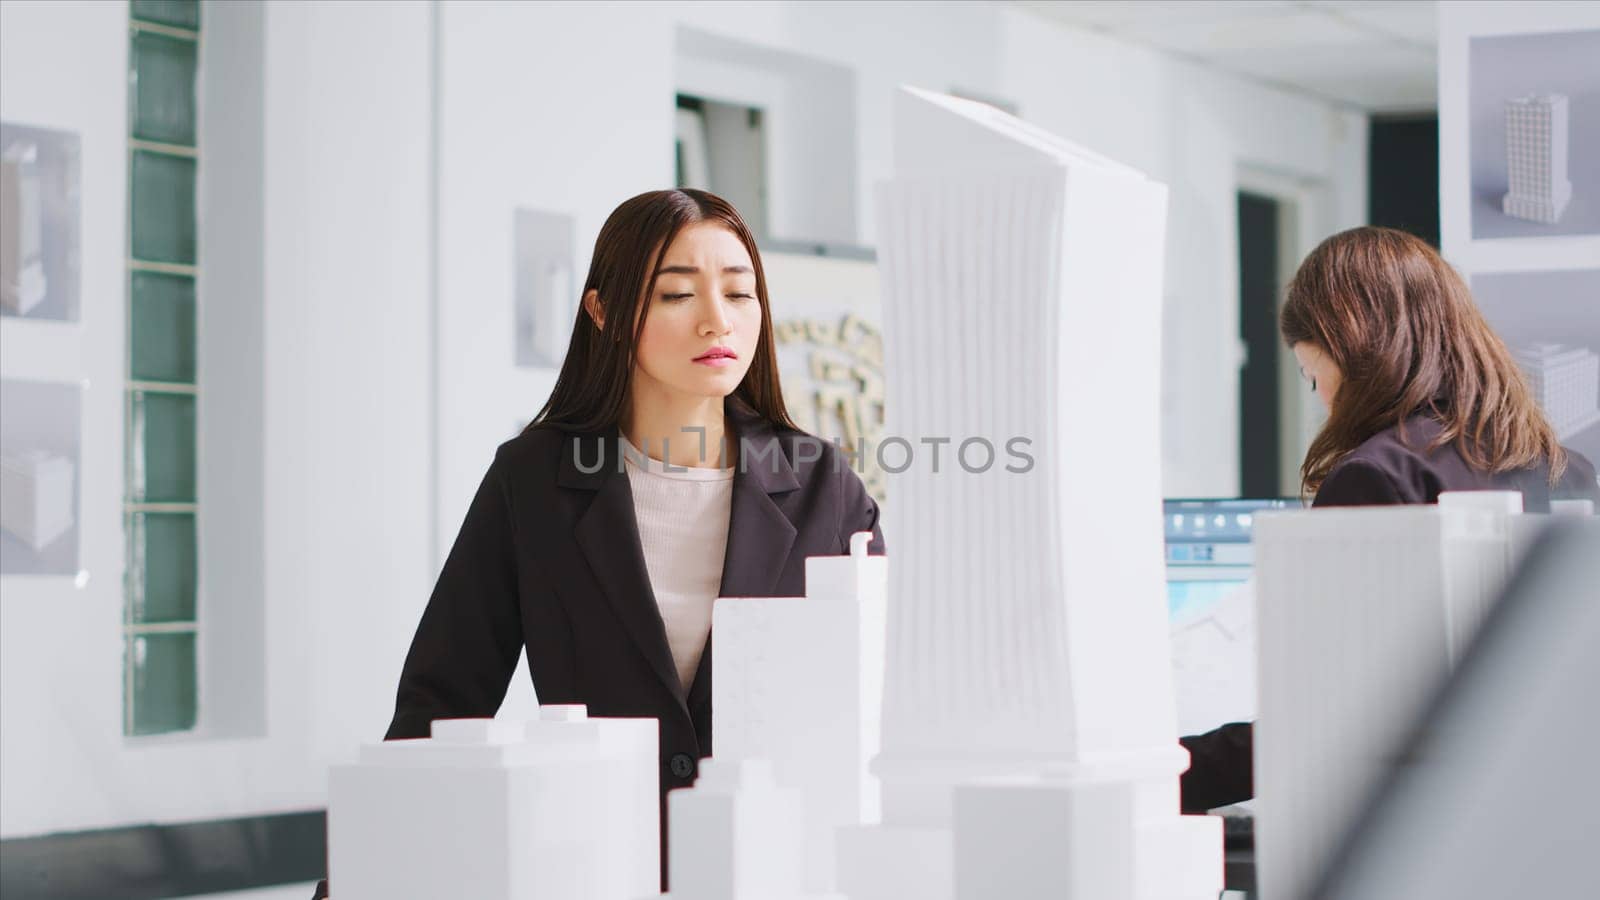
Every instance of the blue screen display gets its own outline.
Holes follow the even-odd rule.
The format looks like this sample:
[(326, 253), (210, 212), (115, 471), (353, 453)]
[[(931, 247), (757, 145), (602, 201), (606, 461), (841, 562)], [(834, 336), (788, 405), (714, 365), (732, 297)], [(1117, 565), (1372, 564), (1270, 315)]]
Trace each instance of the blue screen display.
[(1167, 585), (1169, 617), (1173, 619), (1198, 617), (1229, 593), (1243, 584), (1243, 580), (1196, 580), (1192, 581), (1169, 581)]

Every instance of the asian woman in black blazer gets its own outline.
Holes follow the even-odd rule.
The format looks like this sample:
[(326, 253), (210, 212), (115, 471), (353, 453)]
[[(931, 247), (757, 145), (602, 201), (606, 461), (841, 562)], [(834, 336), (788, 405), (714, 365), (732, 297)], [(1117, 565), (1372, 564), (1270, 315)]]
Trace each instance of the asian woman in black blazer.
[[(1600, 504), (1595, 468), (1584, 456), (1562, 447), (1505, 345), (1487, 325), (1460, 276), (1426, 243), (1401, 231), (1367, 226), (1334, 235), (1313, 250), (1291, 282), (1279, 327), (1316, 396), (1328, 407), (1329, 417), (1311, 445), (1301, 470), (1303, 491), (1317, 507), (1435, 503), (1441, 492), (1459, 490), (1519, 490), (1529, 512), (1548, 511), (1552, 499), (1587, 499)], [(1191, 752), (1191, 768), (1182, 778), (1183, 809), (1195, 813), (1252, 797), (1252, 726), (1237, 723), (1182, 741)]]
[[(403, 667), (388, 739), (426, 737), (433, 719), (495, 716), (524, 647), (540, 704), (583, 704), (596, 717), (650, 717), (659, 720), (660, 792), (693, 784), (700, 759), (712, 753), (710, 602), (716, 596), (803, 596), (806, 557), (846, 554), (852, 533), (872, 532), (869, 553), (883, 554), (878, 508), (836, 445), (800, 432), (786, 411), (780, 388), (766, 282), (755, 240), (733, 207), (713, 194), (672, 189), (638, 195), (616, 208), (600, 230), (565, 362), (548, 402), (522, 434), (500, 446), (471, 504), (425, 610)], [(732, 469), (731, 488), (705, 508), (725, 511), (726, 520), (675, 522), (642, 532), (623, 447), (642, 449), (658, 473)], [(660, 606), (649, 568), (694, 576), (679, 579), (678, 605)], [(701, 534), (726, 535), (722, 547), (694, 541)]]

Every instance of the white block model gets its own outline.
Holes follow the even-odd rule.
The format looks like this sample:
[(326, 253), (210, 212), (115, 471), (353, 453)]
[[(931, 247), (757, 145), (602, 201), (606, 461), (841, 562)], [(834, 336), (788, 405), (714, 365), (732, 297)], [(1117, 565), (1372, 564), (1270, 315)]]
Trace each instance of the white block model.
[(1506, 103), (1506, 146), (1509, 189), (1503, 198), (1502, 207), (1505, 215), (1547, 224), (1555, 224), (1560, 220), (1571, 198), (1572, 190), (1568, 175), (1569, 104), (1566, 95), (1552, 94), (1513, 99)]
[(5, 148), (0, 155), (0, 305), (13, 314), (24, 316), (45, 298), (46, 288), (42, 251), (43, 208), (41, 202), (41, 189), (37, 164), (37, 149), (34, 144), (19, 141)]
[(430, 738), (387, 742), (362, 747), (358, 763), (332, 767), (329, 812), (330, 893), (341, 900), (433, 900), (448, 896), (479, 900), (629, 900), (659, 893), (658, 724), (654, 719), (587, 719), (582, 706), (545, 706), (539, 720), (528, 722), (482, 719), (436, 720)]
[[(1217, 824), (1179, 830), (1177, 779), (1188, 759), (1177, 743), (1165, 600), (1159, 485), (1159, 360), (1154, 354), (1130, 363), (1122, 336), (1159, 333), (1166, 188), (1138, 172), (1060, 140), (987, 105), (906, 89), (896, 98), (895, 175), (879, 196), (879, 248), (884, 294), (888, 428), (918, 450), (912, 466), (890, 478), (897, 525), (890, 596), (881, 754), (873, 766), (883, 785), (883, 823), (841, 835), (838, 889), (855, 900), (908, 897), (935, 900), (954, 896), (956, 828), (989, 827), (1026, 841), (1020, 822), (956, 823), (952, 809), (957, 786), (994, 776), (1033, 777), (1049, 771), (1072, 784), (1125, 784), (1130, 835), (1105, 836), (1108, 842), (1131, 841), (1135, 858), (1183, 887), (1175, 896), (1215, 897), (1221, 886), (1217, 866), (1193, 867), (1191, 861), (1222, 853)], [(1116, 372), (1117, 391), (1103, 388), (1107, 372)]]
[[(870, 532), (853, 535), (850, 556), (809, 558), (806, 563), (806, 598), (718, 598), (713, 609), (713, 631), (718, 637), (713, 663), (714, 757), (723, 764), (742, 759), (769, 760), (779, 784), (800, 791), (804, 811), (805, 872), (802, 886), (814, 892), (834, 889), (834, 850), (838, 828), (879, 820), (878, 780), (869, 772), (869, 762), (878, 754), (887, 592), (887, 558), (867, 555)], [(676, 820), (671, 827), (675, 835), (681, 830)]]
[(1564, 440), (1600, 421), (1600, 355), (1589, 349), (1550, 343), (1541, 343), (1513, 353), (1536, 400), (1560, 438)]
[(1258, 516), (1255, 537), (1260, 714), (1254, 732), (1258, 884), (1266, 898), (1302, 897), (1352, 817), (1390, 761), (1389, 756), (1427, 696), (1460, 658), (1543, 516), (1521, 516), (1521, 494), (1500, 492), (1444, 493), (1438, 505), (1275, 512)]
[(800, 790), (779, 786), (769, 762), (755, 759), (730, 760), (719, 757), (703, 760), (695, 785), (668, 793), (670, 829), (669, 869), (671, 876), (670, 900), (843, 900), (836, 895), (809, 893), (802, 888), (804, 812)]
[(52, 543), (71, 528), (74, 521), (73, 498), (74, 464), (69, 458), (38, 450), (0, 454), (0, 526), (37, 552)]

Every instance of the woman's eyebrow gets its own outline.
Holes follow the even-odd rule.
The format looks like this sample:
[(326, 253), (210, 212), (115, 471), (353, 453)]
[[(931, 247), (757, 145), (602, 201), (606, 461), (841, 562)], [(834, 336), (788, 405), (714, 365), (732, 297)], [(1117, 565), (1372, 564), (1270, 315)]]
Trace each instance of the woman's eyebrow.
[[(659, 274), (699, 274), (701, 270), (697, 267), (684, 265), (666, 266), (659, 270)], [(724, 274), (753, 274), (753, 269), (748, 266), (728, 266), (722, 270)]]

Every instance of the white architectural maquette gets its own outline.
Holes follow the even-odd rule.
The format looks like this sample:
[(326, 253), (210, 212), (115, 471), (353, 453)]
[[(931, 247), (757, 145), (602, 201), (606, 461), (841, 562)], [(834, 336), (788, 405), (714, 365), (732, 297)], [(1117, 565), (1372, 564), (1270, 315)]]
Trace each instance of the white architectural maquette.
[(1522, 496), (1515, 492), (1442, 493), (1437, 506), (1351, 508), (1265, 513), (1258, 517), (1255, 531), (1259, 715), (1254, 732), (1257, 874), (1263, 897), (1304, 897), (1353, 816), (1391, 762), (1392, 753), (1431, 692), (1458, 661), (1545, 516), (1522, 516)]
[(763, 759), (703, 759), (694, 787), (669, 792), (671, 893), (660, 896), (665, 900), (843, 900), (839, 895), (812, 893), (802, 888), (806, 818), (800, 790), (778, 785), (771, 764)]
[[(1130, 357), (1127, 348), (1160, 331), (1166, 190), (1160, 183), (982, 104), (904, 88), (895, 101), (895, 175), (879, 194), (879, 247), (885, 314), (888, 431), (917, 450), (910, 468), (890, 476), (895, 518), (880, 756), (873, 763), (884, 796), (882, 822), (841, 832), (837, 889), (853, 899), (996, 897), (976, 873), (993, 871), (995, 846), (1017, 848), (1014, 866), (1055, 873), (1061, 848), (1084, 834), (1076, 812), (1049, 819), (1045, 810), (1069, 798), (1072, 810), (1118, 808), (1098, 840), (1124, 849), (1121, 873), (1084, 883), (1106, 892), (1050, 896), (1214, 898), (1221, 887), (1221, 833), (1217, 819), (1179, 816), (1178, 777), (1188, 763), (1176, 735), (1164, 587), (1159, 483), (1159, 353)], [(1005, 787), (1005, 802), (987, 803), (982, 791)], [(1011, 805), (1046, 817), (995, 815)], [(1116, 373), (1117, 391), (1105, 390), (1106, 373)], [(996, 449), (1026, 454), (1027, 464)]]
[(0, 154), (0, 305), (15, 315), (26, 315), (45, 298), (46, 286), (42, 252), (43, 213), (36, 144), (19, 141), (7, 147)]
[(1569, 104), (1566, 95), (1552, 94), (1518, 98), (1506, 102), (1506, 147), (1509, 190), (1504, 196), (1502, 206), (1505, 215), (1546, 224), (1558, 223), (1573, 195), (1568, 172)]
[(0, 526), (37, 552), (43, 549), (69, 530), (74, 522), (73, 498), (74, 464), (70, 459), (44, 451), (34, 450), (0, 455)]
[(429, 738), (364, 745), (357, 763), (331, 768), (329, 800), (329, 891), (340, 900), (434, 900), (449, 896), (480, 900), (630, 900), (658, 893), (660, 882), (658, 724), (655, 719), (589, 719), (583, 706), (544, 706), (539, 720), (525, 722), (484, 719), (436, 720)]
[[(718, 639), (713, 660), (714, 747), (717, 761), (760, 760), (769, 762), (779, 785), (798, 791), (804, 815), (804, 888), (814, 892), (831, 891), (835, 886), (834, 855), (837, 830), (879, 820), (879, 791), (868, 764), (877, 754), (883, 680), (888, 559), (867, 554), (870, 532), (853, 534), (849, 556), (809, 558), (806, 562), (805, 598), (719, 598), (714, 605), (713, 630)], [(670, 827), (674, 841), (688, 825), (674, 819)]]
[(1589, 349), (1552, 343), (1540, 343), (1514, 353), (1515, 358), (1523, 372), (1531, 391), (1560, 439), (1564, 440), (1600, 421), (1600, 355)]

